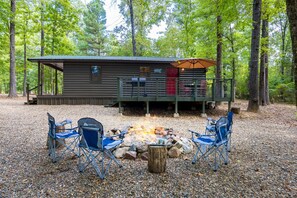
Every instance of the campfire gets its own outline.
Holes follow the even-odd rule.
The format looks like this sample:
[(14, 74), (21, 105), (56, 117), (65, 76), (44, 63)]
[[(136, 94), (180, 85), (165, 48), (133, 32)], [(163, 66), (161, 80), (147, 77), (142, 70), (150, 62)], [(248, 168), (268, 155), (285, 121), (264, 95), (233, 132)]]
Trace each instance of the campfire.
[[(150, 125), (144, 126), (146, 125), (137, 124), (139, 125), (131, 126), (129, 127), (128, 132), (125, 136), (124, 141), (120, 148), (116, 149), (114, 153), (117, 158), (135, 159), (138, 157), (142, 158), (143, 160), (147, 160), (147, 155), (148, 145), (152, 144), (156, 144), (165, 145), (167, 148), (169, 157), (175, 158), (179, 156), (184, 153), (188, 153), (192, 152), (193, 147), (192, 143), (189, 139), (184, 137), (180, 137), (172, 128), (167, 128), (159, 126), (158, 127), (154, 127)], [(120, 130), (116, 129), (111, 129), (113, 130), (108, 131), (106, 135), (109, 136), (115, 135), (120, 133)]]

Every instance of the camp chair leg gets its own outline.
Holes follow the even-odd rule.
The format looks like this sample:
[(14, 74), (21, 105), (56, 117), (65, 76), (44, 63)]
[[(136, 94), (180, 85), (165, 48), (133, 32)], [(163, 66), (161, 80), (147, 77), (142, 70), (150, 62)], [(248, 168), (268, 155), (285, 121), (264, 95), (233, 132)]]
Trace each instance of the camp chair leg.
[(224, 162), (226, 166), (229, 162), (228, 154), (229, 150), (228, 152), (228, 144), (229, 146), (228, 142), (229, 143), (228, 141), (226, 146), (224, 146), (225, 150), (225, 161)]
[(218, 148), (216, 147), (214, 155), (215, 159), (214, 160), (214, 167), (213, 171), (215, 171), (215, 173), (218, 169), (218, 164), (217, 160), (219, 160), (217, 158)]
[(106, 153), (110, 159), (116, 163), (119, 167), (120, 168), (124, 167), (123, 166), (115, 157), (110, 150), (106, 150)]
[(231, 132), (229, 135), (227, 146), (227, 151), (230, 152), (231, 152)]
[(51, 159), (53, 163), (57, 162), (56, 150), (56, 146), (55, 142), (56, 143), (54, 139), (50, 137), (48, 138), (49, 140), (49, 148), (50, 146), (49, 150), (49, 154)]
[(200, 148), (200, 144), (199, 146), (198, 144), (194, 142), (197, 148), (197, 150), (192, 161), (192, 164), (195, 164), (197, 162), (197, 158), (200, 151), (201, 152)]

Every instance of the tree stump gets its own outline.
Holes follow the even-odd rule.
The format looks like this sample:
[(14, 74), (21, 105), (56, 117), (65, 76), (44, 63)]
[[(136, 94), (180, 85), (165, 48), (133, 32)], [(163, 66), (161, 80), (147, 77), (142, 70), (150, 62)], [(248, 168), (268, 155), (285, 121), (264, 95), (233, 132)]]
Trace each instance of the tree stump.
[(165, 145), (150, 144), (152, 145), (148, 145), (148, 168), (149, 172), (154, 173), (160, 173), (165, 172), (166, 167), (167, 149)]
[(233, 112), (235, 114), (239, 114), (240, 112), (240, 107), (231, 107), (231, 112)]
[[(56, 126), (56, 133), (63, 132), (65, 131), (65, 126)], [(61, 148), (63, 146), (64, 148), (64, 145), (57, 141), (55, 143), (56, 148)], [(48, 149), (49, 146), (49, 138), (47, 135), (47, 140), (46, 145)], [(64, 142), (65, 144), (65, 140), (63, 140)]]

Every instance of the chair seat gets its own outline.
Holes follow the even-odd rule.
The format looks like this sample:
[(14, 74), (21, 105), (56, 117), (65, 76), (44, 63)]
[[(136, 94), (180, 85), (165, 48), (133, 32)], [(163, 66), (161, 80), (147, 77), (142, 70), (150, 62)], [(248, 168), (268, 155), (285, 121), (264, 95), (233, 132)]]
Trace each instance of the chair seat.
[(107, 138), (106, 137), (103, 141), (104, 147), (104, 149), (111, 149), (116, 147), (122, 143), (124, 141), (122, 140), (114, 140)]
[(67, 132), (56, 133), (56, 138), (61, 139), (69, 138), (78, 137), (79, 136), (78, 132), (77, 132), (74, 130)]
[(193, 143), (194, 142), (201, 144), (208, 145), (213, 145), (215, 142), (215, 138), (214, 138), (207, 136), (201, 136), (201, 137), (193, 139)]
[[(124, 141), (122, 140), (115, 140), (108, 138), (104, 138), (103, 142), (103, 146), (104, 150), (107, 149), (107, 150), (117, 147), (119, 145)], [(101, 149), (97, 147), (93, 147), (89, 146), (89, 149), (96, 151), (98, 151)], [(79, 147), (86, 147), (86, 146), (82, 141), (79, 145)]]

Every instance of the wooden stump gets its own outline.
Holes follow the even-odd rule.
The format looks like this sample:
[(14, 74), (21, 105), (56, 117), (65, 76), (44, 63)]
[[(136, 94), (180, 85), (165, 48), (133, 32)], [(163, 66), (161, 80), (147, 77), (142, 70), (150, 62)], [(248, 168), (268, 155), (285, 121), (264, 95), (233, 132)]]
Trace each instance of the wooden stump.
[(231, 109), (231, 113), (232, 112), (235, 114), (239, 114), (240, 112), (240, 107), (232, 107)]
[[(56, 129), (56, 133), (63, 132), (65, 131), (65, 126), (57, 126)], [(65, 146), (64, 145), (57, 141), (55, 142), (56, 148), (60, 148)], [(49, 143), (49, 137), (47, 137), (47, 140), (46, 145), (48, 149)], [(65, 144), (65, 140), (63, 140), (64, 142)]]
[(149, 172), (154, 173), (160, 173), (165, 172), (166, 167), (167, 149), (165, 145), (161, 145), (153, 144), (148, 146), (148, 168)]

